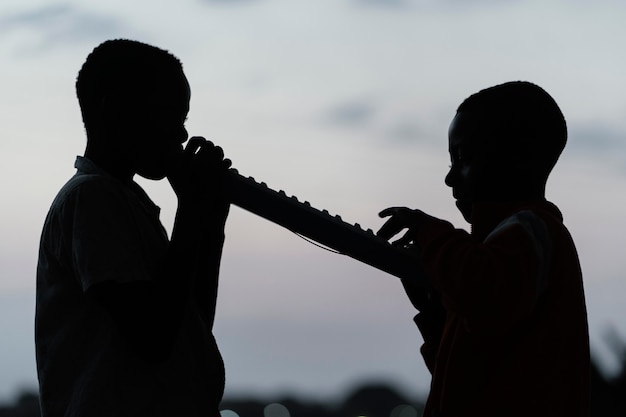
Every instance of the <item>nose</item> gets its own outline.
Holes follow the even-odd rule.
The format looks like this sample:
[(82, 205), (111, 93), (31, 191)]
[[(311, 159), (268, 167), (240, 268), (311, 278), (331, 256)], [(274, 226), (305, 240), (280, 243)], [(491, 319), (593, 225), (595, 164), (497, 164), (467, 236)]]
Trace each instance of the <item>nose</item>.
[(451, 167), (448, 173), (445, 177), (444, 181), (447, 186), (452, 187), (454, 186), (454, 182), (456, 175), (453, 167)]
[(189, 136), (187, 129), (184, 127), (182, 127), (182, 129), (180, 139), (180, 143), (182, 143), (186, 142)]

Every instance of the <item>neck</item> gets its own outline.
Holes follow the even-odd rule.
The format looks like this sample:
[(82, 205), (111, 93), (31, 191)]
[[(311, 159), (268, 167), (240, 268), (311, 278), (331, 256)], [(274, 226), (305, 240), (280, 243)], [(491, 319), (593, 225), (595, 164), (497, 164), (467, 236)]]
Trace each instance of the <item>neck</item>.
[(545, 180), (534, 179), (529, 176), (521, 178), (517, 181), (510, 182), (508, 186), (500, 190), (499, 195), (495, 195), (491, 201), (512, 202), (510, 203), (528, 201), (540, 201), (545, 200)]
[(131, 181), (135, 173), (129, 160), (126, 152), (101, 146), (99, 146), (92, 141), (88, 141), (84, 156), (93, 162), (102, 169), (112, 176), (124, 182)]
[(545, 185), (540, 185), (542, 186), (537, 186), (529, 188), (524, 190), (520, 190), (521, 192), (517, 194), (516, 198), (512, 201), (541, 201), (545, 200)]

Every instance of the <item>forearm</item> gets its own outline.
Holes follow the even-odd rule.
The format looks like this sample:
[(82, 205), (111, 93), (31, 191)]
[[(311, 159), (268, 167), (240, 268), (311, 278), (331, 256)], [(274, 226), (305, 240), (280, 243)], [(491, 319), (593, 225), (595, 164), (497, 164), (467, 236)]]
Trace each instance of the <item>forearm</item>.
[(427, 311), (429, 312), (421, 312), (414, 317), (414, 321), (418, 328), (424, 340), (424, 344), (421, 346), (420, 351), (424, 359), (424, 361), (431, 374), (434, 372), (437, 353), (440, 345), (445, 323), (445, 312), (442, 314), (436, 314), (433, 312)]
[(141, 307), (134, 315), (136, 321), (134, 331), (143, 337), (140, 341), (135, 340), (137, 347), (142, 351), (146, 353), (148, 358), (158, 360), (168, 357), (177, 337), (182, 321), (190, 302), (196, 276), (198, 248), (201, 237), (198, 218), (200, 207), (179, 205), (176, 216), (173, 233), (165, 257), (157, 275), (149, 284), (147, 293), (142, 298)]
[(501, 326), (508, 325), (529, 312), (533, 305), (536, 268), (535, 254), (525, 235), (514, 230), (502, 239), (487, 244), (474, 241), (470, 235), (463, 231), (444, 227), (429, 236), (420, 235), (418, 243), (422, 246), (425, 269), (433, 279), (434, 286), (444, 295), (445, 307), (457, 315), (470, 320), (476, 319), (480, 322)]
[[(217, 271), (219, 264), (219, 257), (204, 268), (203, 260), (205, 256), (204, 252), (207, 248), (206, 242), (208, 237), (216, 227), (205, 207), (199, 204), (187, 204), (181, 203), (178, 208), (164, 268), (162, 274), (158, 277), (157, 284), (164, 301), (171, 297), (167, 295), (175, 296), (178, 305), (190, 300), (202, 273), (208, 269)], [(223, 242), (223, 227), (215, 242), (211, 243), (219, 249), (220, 255)]]
[(224, 242), (225, 238), (224, 231), (224, 225), (218, 221), (213, 221), (213, 223), (204, 233), (198, 249), (197, 265), (193, 287), (193, 297), (207, 324), (209, 330), (212, 330), (216, 308), (219, 280), (219, 274)]
[[(168, 174), (168, 179), (178, 199), (178, 207), (170, 242), (161, 241), (154, 247), (143, 247), (145, 242), (137, 238), (135, 231), (125, 229), (112, 232), (105, 227), (92, 235), (130, 236), (134, 239), (122, 239), (131, 242), (117, 255), (121, 259), (130, 259), (128, 268), (110, 273), (111, 279), (97, 281), (87, 289), (87, 294), (110, 313), (116, 325), (133, 349), (148, 360), (160, 360), (168, 357), (177, 339), (183, 318), (190, 313), (190, 307), (195, 310), (193, 294), (197, 293), (196, 283), (203, 281), (208, 294), (210, 310), (214, 311), (217, 282), (217, 274), (223, 241), (223, 229), (228, 207), (221, 198), (221, 182), (219, 177), (230, 165), (230, 161), (224, 159), (222, 150), (200, 138), (192, 138), (178, 161)], [(217, 236), (206, 252), (211, 254), (204, 266), (203, 242), (208, 236)], [(110, 198), (104, 199), (97, 193), (103, 206), (109, 206)], [(118, 273), (128, 275), (118, 281), (114, 276)], [(219, 234), (209, 232), (220, 225)], [(113, 206), (113, 208), (125, 207), (124, 203)], [(128, 216), (123, 210), (117, 217)], [(208, 280), (198, 275), (211, 276)], [(89, 195), (89, 202), (94, 196)], [(159, 234), (158, 239), (164, 238)]]

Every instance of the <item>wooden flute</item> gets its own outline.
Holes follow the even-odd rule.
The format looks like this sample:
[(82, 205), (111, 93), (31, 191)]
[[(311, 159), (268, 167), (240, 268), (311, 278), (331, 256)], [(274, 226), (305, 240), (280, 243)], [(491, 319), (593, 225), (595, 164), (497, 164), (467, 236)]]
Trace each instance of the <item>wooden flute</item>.
[(359, 224), (353, 225), (343, 221), (339, 215), (333, 216), (326, 210), (317, 210), (308, 201), (301, 202), (294, 196), (287, 196), (283, 190), (277, 191), (270, 188), (264, 183), (258, 183), (254, 178), (241, 176), (236, 169), (230, 169), (226, 174), (224, 180), (224, 190), (231, 203), (322, 245), (395, 276), (426, 287), (431, 286), (423, 271), (417, 253), (408, 249), (395, 247), (386, 240), (377, 236), (371, 229), (363, 230)]

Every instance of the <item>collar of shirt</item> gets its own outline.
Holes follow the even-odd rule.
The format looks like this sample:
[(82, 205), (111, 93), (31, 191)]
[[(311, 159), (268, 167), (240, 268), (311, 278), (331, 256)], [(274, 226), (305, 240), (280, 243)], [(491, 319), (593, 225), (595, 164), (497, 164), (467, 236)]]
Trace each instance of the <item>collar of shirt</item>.
[(80, 173), (100, 175), (114, 179), (114, 178), (104, 170), (99, 167), (93, 162), (89, 159), (85, 157), (81, 156), (77, 156), (74, 166)]
[(158, 219), (160, 215), (160, 207), (155, 204), (138, 184), (132, 180), (127, 182), (121, 181), (114, 177), (98, 166), (91, 160), (83, 156), (77, 156), (74, 166), (77, 170), (78, 174), (95, 175), (103, 176), (121, 185), (130, 192), (134, 194), (138, 197), (142, 207), (145, 210), (152, 216), (156, 217)]
[(496, 227), (506, 218), (522, 210), (528, 210), (536, 212), (542, 212), (557, 219), (560, 223), (564, 220), (559, 209), (551, 202), (544, 200), (536, 200), (534, 201), (525, 201), (510, 203), (475, 203), (472, 210), (472, 236), (477, 240), (482, 241)]

